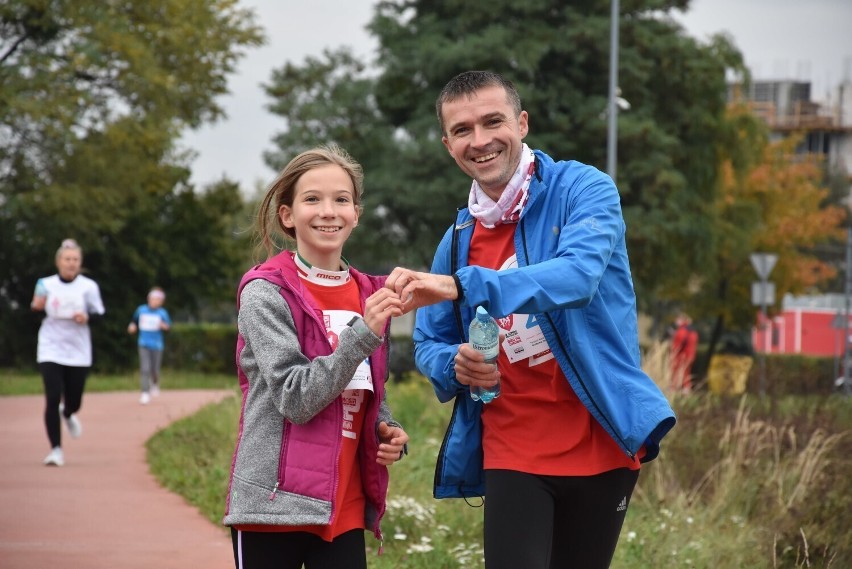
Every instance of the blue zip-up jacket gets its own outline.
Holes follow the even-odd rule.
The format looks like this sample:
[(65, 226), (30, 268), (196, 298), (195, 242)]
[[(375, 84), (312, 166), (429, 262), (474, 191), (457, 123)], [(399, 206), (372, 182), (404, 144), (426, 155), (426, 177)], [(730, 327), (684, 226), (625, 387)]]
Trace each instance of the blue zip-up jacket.
[(534, 314), (561, 370), (579, 399), (628, 456), (633, 456), (645, 445), (644, 462), (657, 456), (661, 439), (675, 424), (675, 415), (663, 393), (641, 369), (635, 297), (625, 241), (626, 228), (621, 212), (620, 195), (609, 177), (593, 167), (574, 161), (555, 161), (540, 151), (535, 151), (536, 171), (529, 188), (529, 198), (518, 223), (514, 238), (518, 267), (501, 271), (466, 265), (475, 221), (466, 207), (459, 212), (456, 223), (444, 235), (433, 261), (431, 273), (458, 276), (463, 292), (462, 300), (426, 306), (417, 311), (414, 335), (416, 366), (432, 383), (439, 401), (456, 400), (436, 467), (434, 491), (435, 498), (484, 496), (481, 411), (483, 403), (470, 400), (468, 387), (455, 380), (454, 361), (459, 344), (467, 342), (466, 330), (479, 304), (496, 318), (515, 313)]

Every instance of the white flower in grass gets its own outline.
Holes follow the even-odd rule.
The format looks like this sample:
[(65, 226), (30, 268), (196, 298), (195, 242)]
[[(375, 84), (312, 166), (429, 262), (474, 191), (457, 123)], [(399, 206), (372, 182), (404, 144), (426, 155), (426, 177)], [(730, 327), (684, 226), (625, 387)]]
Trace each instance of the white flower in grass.
[(632, 542), (636, 539), (637, 535), (635, 531), (629, 531), (626, 537), (628, 542)]
[(393, 535), (393, 539), (398, 540), (407, 540), (408, 536), (404, 533), (400, 532), (398, 532)]
[(424, 506), (411, 497), (398, 497), (387, 500), (387, 509), (398, 514), (406, 517), (413, 518), (419, 522), (431, 523), (433, 521), (435, 509), (434, 507)]
[(690, 516), (686, 518), (686, 522), (689, 524), (692, 524), (694, 521), (694, 519)]
[(481, 546), (477, 544), (466, 545), (462, 543), (455, 546), (450, 549), (450, 554), (451, 552), (459, 565), (466, 566), (478, 558), (480, 566), (484, 558), (484, 552)]
[(435, 548), (430, 544), (431, 539), (425, 536), (421, 538), (421, 544), (414, 544), (409, 547), (407, 551), (409, 553), (423, 553), (431, 551)]
[(661, 512), (665, 517), (670, 518), (673, 516), (672, 512), (669, 510), (665, 508), (664, 507), (661, 511)]

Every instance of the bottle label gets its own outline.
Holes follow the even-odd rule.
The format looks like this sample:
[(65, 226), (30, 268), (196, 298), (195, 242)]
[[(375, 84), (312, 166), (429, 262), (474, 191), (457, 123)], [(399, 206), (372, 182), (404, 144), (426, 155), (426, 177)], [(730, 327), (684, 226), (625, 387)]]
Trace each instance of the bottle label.
[(485, 346), (475, 344), (471, 344), (474, 349), (484, 354), (486, 362), (492, 362), (496, 360), (499, 354), (499, 347), (496, 342), (491, 345)]

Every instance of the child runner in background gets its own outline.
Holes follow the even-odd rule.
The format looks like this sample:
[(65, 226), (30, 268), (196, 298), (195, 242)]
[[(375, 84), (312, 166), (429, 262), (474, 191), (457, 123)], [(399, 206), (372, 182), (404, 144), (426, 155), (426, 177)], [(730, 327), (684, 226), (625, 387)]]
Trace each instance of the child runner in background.
[(64, 239), (54, 258), (59, 273), (38, 280), (31, 304), (32, 310), (46, 312), (38, 333), (37, 362), (43, 379), (46, 401), (44, 419), (51, 450), (43, 462), (49, 466), (64, 466), (64, 455), (61, 444), (60, 415), (64, 421), (71, 437), (78, 438), (82, 433), (82, 426), (77, 415), (81, 406), (86, 379), (92, 364), (92, 345), (89, 322), (104, 314), (105, 310), (97, 283), (81, 274), (83, 255), (81, 248), (74, 239)]
[(127, 329), (130, 335), (138, 333), (138, 349), (140, 365), (140, 374), (141, 390), (140, 403), (144, 405), (149, 403), (152, 396), (158, 396), (160, 391), (160, 372), (164, 347), (164, 332), (169, 330), (171, 326), (171, 320), (168, 312), (163, 306), (165, 299), (165, 292), (159, 287), (153, 287), (147, 295), (147, 303), (139, 306), (135, 311)]
[[(302, 152), (286, 166), (264, 196), (257, 217), (257, 238), (270, 257), (245, 275), (239, 285), (237, 365), (243, 400), (238, 439), (233, 459), (224, 524), (231, 527), (235, 565), (239, 569), (308, 569), (366, 568), (365, 529), (372, 531), (381, 542), (380, 521), (385, 510), (389, 466), (402, 457), (409, 436), (393, 418), (385, 401), (388, 349), (387, 331), (391, 316), (401, 315), (399, 296), (383, 286), (385, 279), (360, 273), (342, 257), (344, 244), (359, 221), (363, 175), (360, 166), (345, 151), (333, 145)], [(296, 250), (275, 253), (274, 232), (295, 239)]]

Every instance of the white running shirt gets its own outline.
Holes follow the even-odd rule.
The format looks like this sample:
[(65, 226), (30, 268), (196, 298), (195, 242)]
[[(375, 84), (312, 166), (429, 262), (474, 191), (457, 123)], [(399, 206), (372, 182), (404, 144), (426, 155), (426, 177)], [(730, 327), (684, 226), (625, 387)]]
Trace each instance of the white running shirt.
[(41, 324), (38, 337), (37, 363), (50, 362), (68, 366), (81, 367), (90, 367), (92, 363), (92, 351), (90, 330), (88, 324), (79, 324), (73, 320), (73, 314), (79, 312), (90, 314), (104, 314), (105, 310), (98, 286), (92, 279), (79, 275), (69, 283), (63, 282), (57, 274), (40, 280), (48, 293), (45, 308), (46, 316)]

